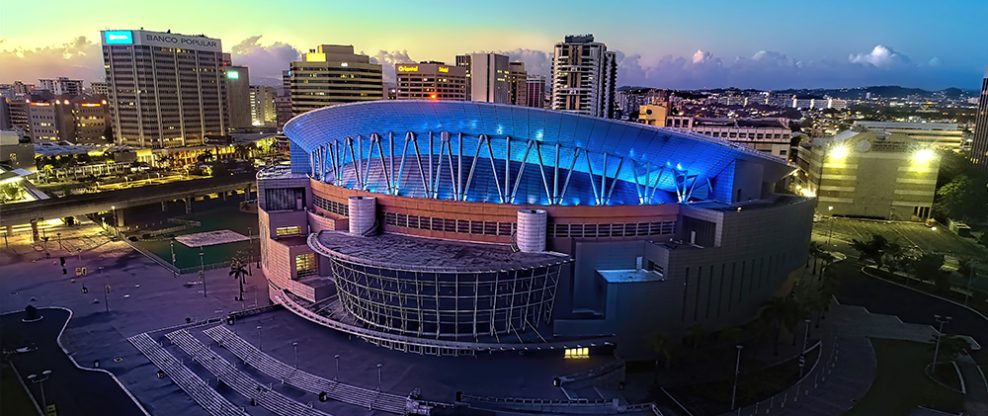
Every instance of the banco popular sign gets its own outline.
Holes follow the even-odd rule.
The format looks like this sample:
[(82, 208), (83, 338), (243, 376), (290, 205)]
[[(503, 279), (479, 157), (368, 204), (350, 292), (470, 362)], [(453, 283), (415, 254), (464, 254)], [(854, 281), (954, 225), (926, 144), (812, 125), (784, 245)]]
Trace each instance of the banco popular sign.
[(218, 40), (202, 37), (182, 36), (170, 34), (147, 32), (141, 32), (138, 43), (144, 45), (168, 47), (185, 48), (221, 52), (220, 42)]

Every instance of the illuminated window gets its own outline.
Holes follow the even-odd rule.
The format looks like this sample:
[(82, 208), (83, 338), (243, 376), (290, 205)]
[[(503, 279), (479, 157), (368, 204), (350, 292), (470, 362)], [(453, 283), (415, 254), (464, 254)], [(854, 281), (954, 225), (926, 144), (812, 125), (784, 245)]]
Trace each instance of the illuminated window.
[(301, 230), (300, 226), (292, 226), (288, 227), (276, 227), (276, 236), (288, 236), (301, 234)]
[(579, 347), (577, 348), (569, 348), (565, 349), (564, 354), (564, 359), (589, 359), (589, 347)]
[(297, 274), (299, 278), (315, 274), (316, 272), (316, 263), (315, 254), (311, 253), (297, 255), (295, 258), (295, 266)]

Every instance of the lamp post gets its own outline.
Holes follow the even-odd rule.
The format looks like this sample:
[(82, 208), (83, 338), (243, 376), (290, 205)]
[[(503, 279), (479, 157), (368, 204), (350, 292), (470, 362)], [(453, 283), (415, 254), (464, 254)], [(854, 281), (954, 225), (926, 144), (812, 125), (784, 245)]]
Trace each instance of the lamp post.
[(261, 336), (262, 325), (259, 325), (257, 326), (256, 327), (257, 331), (258, 343), (258, 349), (259, 351), (263, 351), (263, 342)]
[(340, 354), (335, 354), (334, 357), (336, 370), (336, 374), (334, 376), (334, 381), (338, 381), (340, 373), (340, 368), (339, 364)]
[(173, 273), (175, 274), (172, 276), (177, 278), (178, 274), (178, 270), (176, 266), (176, 257), (174, 244), (175, 240), (173, 236), (172, 238), (169, 242), (171, 254), (171, 261), (173, 268)]
[(936, 335), (936, 343), (933, 358), (932, 368), (931, 371), (935, 372), (936, 368), (941, 341), (943, 334), (943, 328), (945, 324), (950, 322), (952, 318), (951, 316), (943, 316), (936, 314), (934, 316), (935, 321), (939, 324), (938, 327), (938, 331)]
[(42, 405), (43, 409), (47, 409), (47, 404), (44, 387), (44, 382), (48, 380), (52, 373), (52, 370), (43, 370), (40, 376), (36, 374), (30, 374), (26, 377), (31, 383), (35, 384), (39, 384), (39, 387), (42, 400)]
[(202, 246), (199, 247), (200, 269), (200, 276), (202, 283), (204, 297), (207, 297), (207, 289), (205, 277), (204, 272), (204, 254)]
[(744, 345), (738, 344), (736, 345), (737, 353), (736, 364), (734, 374), (734, 379), (732, 388), (731, 405), (730, 409), (733, 410), (735, 409), (736, 401), (736, 394), (738, 381), (739, 377), (740, 363), (740, 357)]
[(248, 235), (248, 243), (249, 243), (247, 267), (248, 273), (249, 274), (251, 273), (253, 260), (253, 243), (252, 232), (251, 227), (247, 227)]
[(298, 369), (298, 344), (300, 344), (296, 341), (291, 344), (293, 348), (294, 353), (295, 365), (294, 364), (295, 369)]
[(117, 218), (117, 216), (115, 206), (116, 205), (111, 205), (112, 214), (113, 222), (113, 226), (115, 230), (118, 225)]
[(832, 212), (834, 208), (832, 205), (828, 206), (829, 223), (828, 242), (827, 240), (828, 247), (831, 243), (833, 231), (833, 216)]
[(378, 391), (382, 391), (382, 370), (383, 364), (377, 362), (376, 366), (378, 375)]
[(808, 334), (811, 321), (810, 319), (804, 319), (804, 336), (801, 350), (800, 359), (800, 376), (799, 374), (800, 380), (803, 375), (803, 371), (804, 367), (803, 364), (805, 361), (806, 350), (808, 339)]
[(56, 233), (59, 247), (60, 250), (64, 250), (64, 248), (61, 241), (61, 232), (58, 232)]
[[(105, 312), (109, 312), (110, 310), (108, 298), (108, 294), (110, 293), (111, 288), (109, 282), (109, 278), (107, 277), (105, 282), (104, 293), (104, 298)], [(98, 270), (98, 274), (103, 275), (103, 267), (99, 265)]]

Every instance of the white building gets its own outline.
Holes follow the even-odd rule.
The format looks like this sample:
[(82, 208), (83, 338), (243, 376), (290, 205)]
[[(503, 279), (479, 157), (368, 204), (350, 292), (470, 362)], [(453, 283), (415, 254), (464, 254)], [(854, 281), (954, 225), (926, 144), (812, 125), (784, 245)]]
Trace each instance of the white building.
[(77, 96), (83, 94), (83, 81), (76, 79), (70, 79), (66, 77), (60, 77), (56, 78), (40, 79), (39, 80), (38, 88), (47, 90), (56, 95), (62, 95)]

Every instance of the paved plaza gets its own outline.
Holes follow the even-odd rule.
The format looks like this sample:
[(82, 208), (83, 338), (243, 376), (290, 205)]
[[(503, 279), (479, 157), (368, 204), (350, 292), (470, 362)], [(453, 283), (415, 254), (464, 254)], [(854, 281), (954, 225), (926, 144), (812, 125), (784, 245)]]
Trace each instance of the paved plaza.
[[(126, 339), (147, 331), (165, 344), (164, 334), (188, 323), (220, 318), (233, 311), (269, 304), (266, 289), (258, 269), (248, 279), (243, 303), (236, 301), (237, 284), (224, 268), (205, 272), (205, 287), (197, 272), (177, 276), (130, 248), (127, 244), (104, 237), (97, 226), (79, 226), (62, 230), (61, 245), (48, 241), (48, 253), (29, 244), (25, 237), (12, 239), (0, 258), (0, 289), (2, 312), (22, 311), (25, 305), (68, 307), (74, 313), (61, 340), (78, 363), (112, 371), (151, 414), (206, 415), (205, 411), (170, 380), (156, 378), (157, 368)], [(243, 318), (227, 328), (281, 362), (297, 364), (306, 371), (327, 379), (338, 378), (349, 384), (403, 396), (419, 390), (423, 399), (452, 402), (457, 392), (483, 396), (513, 396), (566, 399), (565, 392), (553, 386), (553, 378), (589, 370), (614, 360), (604, 356), (581, 360), (563, 360), (561, 351), (543, 352), (518, 352), (470, 357), (445, 357), (421, 356), (380, 348), (318, 326), (280, 309)], [(316, 404), (335, 414), (385, 414), (378, 411), (338, 403)], [(215, 379), (174, 348), (173, 354), (187, 363), (203, 379), (215, 387)], [(249, 407), (245, 399), (229, 389), (219, 389), (232, 402)], [(201, 332), (211, 326), (190, 328), (190, 333), (207, 344), (212, 341)], [(295, 390), (293, 397), (304, 403), (318, 399), (313, 394)], [(87, 277), (72, 278), (74, 267), (87, 267)], [(69, 274), (63, 275), (58, 259), (64, 256)], [(71, 389), (54, 379), (50, 389)], [(261, 408), (251, 408), (250, 414), (266, 414)], [(381, 382), (378, 386), (377, 364), (381, 364)], [(340, 355), (338, 375), (333, 356)], [(292, 344), (297, 342), (297, 359)]]

